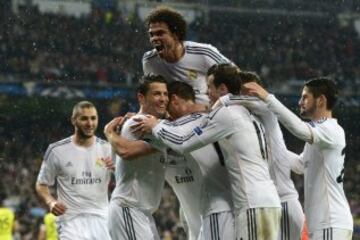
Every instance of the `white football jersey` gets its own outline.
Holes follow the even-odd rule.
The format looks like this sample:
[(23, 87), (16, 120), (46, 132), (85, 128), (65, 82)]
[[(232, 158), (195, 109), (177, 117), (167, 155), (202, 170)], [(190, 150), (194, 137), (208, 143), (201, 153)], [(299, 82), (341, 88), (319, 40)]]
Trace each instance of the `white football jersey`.
[[(200, 173), (199, 180), (199, 193), (195, 193), (192, 191), (188, 191), (186, 198), (188, 199), (193, 198), (189, 205), (197, 206), (200, 213), (204, 217), (216, 212), (231, 211), (232, 209), (232, 200), (228, 175), (225, 165), (224, 156), (219, 145), (216, 141), (215, 143), (207, 145), (190, 153), (185, 153), (184, 155), (180, 155), (179, 159), (188, 162), (189, 165), (194, 165), (194, 169), (199, 169)], [(173, 122), (165, 121), (158, 124), (169, 132), (176, 131), (179, 127), (183, 131), (190, 131), (194, 128), (202, 123), (207, 116), (207, 114), (201, 113), (194, 113), (182, 117)], [(171, 165), (171, 161), (169, 162), (167, 173)], [(182, 204), (186, 216), (186, 207)]]
[(230, 181), (234, 205), (235, 210), (242, 210), (250, 208), (273, 207), (281, 208), (280, 200), (273, 182), (270, 177), (267, 161), (267, 155), (264, 146), (264, 139), (261, 132), (260, 123), (253, 118), (247, 109), (242, 106), (224, 106), (215, 109), (206, 116), (203, 121), (191, 130), (186, 131), (180, 126), (172, 128), (171, 132), (159, 124), (153, 128), (153, 134), (160, 140), (172, 149), (181, 153), (188, 152), (198, 149), (210, 143), (219, 142), (219, 145), (224, 155), (225, 166), (227, 167)]
[[(338, 124), (336, 119), (322, 119), (316, 122), (306, 123), (302, 121), (272, 95), (269, 95), (266, 100), (269, 109), (277, 115), (279, 120), (288, 130), (299, 138), (307, 142), (299, 159), (300, 165), (304, 166), (304, 181), (305, 205), (304, 209), (310, 233), (319, 230), (329, 228), (353, 229), (353, 221), (348, 203), (344, 193), (343, 186), (344, 163), (346, 142), (345, 141), (345, 134), (343, 128)], [(313, 144), (308, 143), (313, 138)]]
[(85, 213), (96, 214), (107, 218), (108, 204), (108, 185), (110, 180), (111, 172), (105, 166), (103, 160), (107, 158), (111, 158), (111, 147), (109, 143), (97, 137), (92, 146), (86, 148), (76, 145), (73, 141), (72, 137), (67, 138), (52, 144), (50, 144), (45, 154), (44, 159), (38, 176), (37, 183), (44, 184), (51, 186), (57, 182), (57, 190), (58, 200), (64, 203), (67, 208), (66, 213), (58, 218), (58, 221), (67, 220), (79, 214)]
[(222, 55), (216, 48), (209, 44), (206, 44), (188, 41), (183, 41), (185, 52), (182, 58), (177, 63), (170, 63), (159, 57), (156, 50), (154, 49), (145, 53), (142, 60), (144, 74), (152, 74), (161, 75), (168, 81), (178, 81), (185, 82), (193, 87), (196, 95), (196, 101), (199, 103), (208, 104), (209, 100), (207, 94), (207, 84), (206, 77), (208, 69), (215, 64), (230, 62), (227, 58)]
[(201, 226), (201, 217), (200, 202), (201, 192), (202, 178), (200, 170), (198, 164), (192, 159), (188, 159), (178, 153), (173, 151), (169, 149), (167, 153), (168, 160), (167, 165), (165, 176), (166, 180), (172, 188), (176, 195), (179, 201), (184, 214), (191, 238), (192, 239), (196, 240), (199, 234)]
[[(166, 155), (166, 148), (163, 148), (149, 155), (129, 160), (123, 160), (120, 156), (116, 155), (116, 171), (115, 169), (116, 186), (111, 197), (111, 201), (114, 201), (122, 206), (132, 207), (152, 213), (157, 209), (160, 203), (164, 182)], [(125, 122), (122, 128), (121, 135), (129, 140), (138, 140), (140, 137), (135, 136), (130, 128), (130, 126), (137, 123), (132, 119), (143, 115), (137, 114)]]
[(305, 213), (307, 220), (310, 232), (321, 229), (328, 228), (337, 228), (353, 230), (353, 221), (348, 202), (345, 196), (343, 188), (344, 160), (345, 156), (345, 134), (343, 128), (338, 124), (336, 119), (324, 119), (310, 124), (314, 139), (313, 144), (306, 143), (302, 155), (303, 161), (305, 165), (304, 174)]
[(291, 165), (289, 159), (290, 157), (283, 136), (278, 120), (274, 113), (269, 110), (264, 102), (255, 97), (243, 96), (237, 96), (230, 94), (221, 97), (219, 100), (223, 105), (236, 105), (240, 104), (246, 107), (252, 113), (259, 117), (265, 129), (266, 142), (268, 143), (269, 163), (270, 175), (276, 186), (281, 202), (283, 202), (294, 199), (298, 199), (298, 193), (291, 178)]

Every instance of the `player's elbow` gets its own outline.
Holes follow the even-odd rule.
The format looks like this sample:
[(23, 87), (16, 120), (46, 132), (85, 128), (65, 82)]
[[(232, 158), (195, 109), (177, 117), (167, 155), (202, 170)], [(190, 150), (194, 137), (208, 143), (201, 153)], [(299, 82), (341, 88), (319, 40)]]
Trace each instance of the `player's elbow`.
[(44, 191), (44, 190), (48, 189), (48, 186), (45, 184), (38, 182), (36, 182), (35, 186), (35, 190), (38, 195), (40, 196)]

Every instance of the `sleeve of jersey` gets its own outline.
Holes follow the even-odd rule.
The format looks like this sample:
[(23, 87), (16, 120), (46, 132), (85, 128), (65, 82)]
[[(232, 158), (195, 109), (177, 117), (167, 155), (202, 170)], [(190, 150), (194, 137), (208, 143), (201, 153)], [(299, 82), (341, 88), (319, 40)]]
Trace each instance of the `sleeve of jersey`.
[(172, 125), (174, 126), (165, 125), (160, 123), (153, 128), (153, 135), (167, 146), (177, 152), (182, 154), (190, 152), (200, 148), (208, 144), (216, 141), (231, 134), (232, 129), (226, 121), (220, 121), (228, 118), (220, 118), (220, 114), (219, 114), (213, 118), (207, 117), (202, 124), (193, 128), (193, 129), (186, 132), (179, 126)]
[(49, 186), (51, 186), (55, 184), (56, 172), (56, 163), (55, 163), (57, 160), (56, 156), (52, 150), (51, 146), (49, 146), (45, 154), (44, 159), (42, 163), (38, 177), (37, 182), (41, 184), (45, 184)]
[(277, 116), (279, 121), (294, 135), (300, 139), (307, 142), (312, 142), (313, 140), (312, 132), (308, 124), (304, 122), (293, 113), (287, 108), (278, 100), (276, 99), (274, 95), (270, 94), (269, 95), (266, 99), (267, 105), (270, 110)]
[(327, 128), (325, 123), (321, 123), (317, 124), (312, 124), (311, 127), (313, 134), (313, 142), (319, 146), (323, 148), (329, 147), (330, 146), (336, 144), (336, 138), (341, 136), (333, 136), (335, 135), (331, 133), (333, 132)]

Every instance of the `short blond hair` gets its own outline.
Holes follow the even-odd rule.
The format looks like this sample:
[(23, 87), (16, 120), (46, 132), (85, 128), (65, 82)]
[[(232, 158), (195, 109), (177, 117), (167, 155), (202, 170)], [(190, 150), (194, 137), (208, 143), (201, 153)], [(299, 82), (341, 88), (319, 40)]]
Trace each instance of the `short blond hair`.
[(81, 101), (77, 103), (73, 108), (72, 115), (71, 119), (74, 120), (78, 115), (81, 109), (88, 108), (94, 108), (96, 109), (95, 105), (92, 102), (88, 101)]

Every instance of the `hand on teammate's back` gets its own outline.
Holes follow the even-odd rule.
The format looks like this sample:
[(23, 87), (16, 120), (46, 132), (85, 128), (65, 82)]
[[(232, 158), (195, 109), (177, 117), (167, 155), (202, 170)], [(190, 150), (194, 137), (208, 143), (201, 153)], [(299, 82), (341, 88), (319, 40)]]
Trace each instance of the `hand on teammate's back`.
[(155, 117), (151, 115), (147, 115), (146, 118), (134, 118), (134, 120), (138, 123), (131, 126), (131, 129), (133, 129), (133, 132), (137, 134), (143, 135), (147, 133), (151, 134), (153, 128), (157, 125), (158, 121), (159, 120)]

